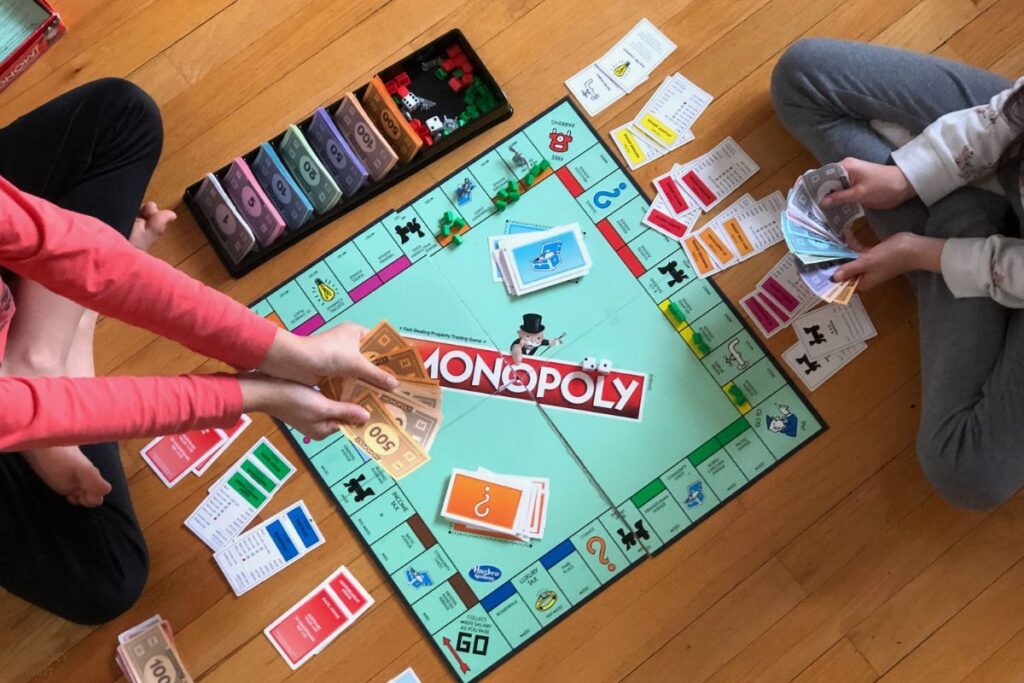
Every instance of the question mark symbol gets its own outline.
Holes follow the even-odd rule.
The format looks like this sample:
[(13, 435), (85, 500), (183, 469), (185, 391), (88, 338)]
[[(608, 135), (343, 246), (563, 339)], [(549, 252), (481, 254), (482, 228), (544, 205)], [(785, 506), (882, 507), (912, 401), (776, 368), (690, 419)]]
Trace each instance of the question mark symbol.
[(484, 487), (485, 494), (483, 499), (474, 506), (474, 513), (479, 517), (485, 517), (489, 514), (490, 510), (488, 503), (489, 503), (491, 498), (489, 494), (490, 489), (489, 485)]
[(611, 200), (618, 197), (627, 187), (626, 182), (620, 182), (617, 188), (611, 191), (602, 190), (595, 193), (593, 199), (594, 205), (598, 208), (608, 208), (611, 204)]
[(607, 565), (608, 570), (611, 572), (615, 571), (616, 565), (608, 560), (606, 556), (606, 543), (604, 538), (599, 536), (591, 536), (586, 543), (586, 550), (592, 555), (597, 555), (600, 564)]

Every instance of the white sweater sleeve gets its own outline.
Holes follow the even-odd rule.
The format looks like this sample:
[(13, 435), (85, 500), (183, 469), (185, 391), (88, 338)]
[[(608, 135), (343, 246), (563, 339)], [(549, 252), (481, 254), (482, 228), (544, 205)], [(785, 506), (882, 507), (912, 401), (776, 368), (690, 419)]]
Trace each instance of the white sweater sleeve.
[(1020, 132), (1020, 128), (1012, 126), (1003, 112), (1003, 105), (1014, 91), (1024, 87), (1024, 76), (1010, 88), (999, 93), (986, 104), (946, 114), (931, 124), (919, 135), (903, 146), (893, 152), (893, 158), (925, 204), (930, 205), (956, 189), (993, 172), (996, 164), (1006, 147)]
[(943, 277), (950, 290), (956, 298), (989, 297), (1003, 306), (1019, 309), (1024, 308), (1024, 240), (1000, 235), (987, 237), (947, 239), (941, 257), (941, 269)]

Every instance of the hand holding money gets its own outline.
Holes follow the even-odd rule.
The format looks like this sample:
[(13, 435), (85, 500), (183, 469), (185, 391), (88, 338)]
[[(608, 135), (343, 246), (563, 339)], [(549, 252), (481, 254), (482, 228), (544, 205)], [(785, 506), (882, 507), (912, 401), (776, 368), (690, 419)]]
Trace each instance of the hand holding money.
[(410, 344), (385, 320), (361, 338), (360, 352), (372, 365), (395, 379), (390, 390), (357, 377), (325, 377), (320, 384), (321, 391), (332, 400), (353, 404), (366, 410), (370, 417), (363, 425), (339, 423), (339, 427), (357, 446), (374, 459), (397, 480), (404, 477), (429, 460), (428, 452), (441, 426), (441, 392), (437, 382), (430, 378), (416, 348)]
[(849, 157), (839, 162), (849, 177), (849, 187), (834, 192), (821, 198), (822, 208), (830, 208), (847, 204), (858, 203), (869, 209), (891, 209), (914, 197), (916, 193), (899, 166), (878, 164)]
[(347, 322), (330, 329), (307, 337), (298, 336), (283, 330), (278, 330), (264, 363), (258, 368), (261, 372), (274, 377), (313, 386), (323, 377), (355, 377), (383, 389), (391, 389), (395, 381), (386, 373), (374, 366), (360, 350), (361, 341), (368, 333), (366, 329), (354, 323)]

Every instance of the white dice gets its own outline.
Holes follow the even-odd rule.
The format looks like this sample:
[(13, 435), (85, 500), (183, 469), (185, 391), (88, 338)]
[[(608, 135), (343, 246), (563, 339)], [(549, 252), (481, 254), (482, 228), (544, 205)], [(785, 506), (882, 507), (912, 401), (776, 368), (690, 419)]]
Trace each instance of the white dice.
[(607, 359), (602, 359), (597, 365), (597, 372), (602, 375), (607, 374), (611, 371), (612, 367), (611, 361)]
[(593, 371), (597, 369), (597, 362), (595, 358), (587, 356), (583, 358), (581, 365), (582, 369), (586, 371)]
[(441, 120), (438, 116), (434, 116), (426, 119), (425, 124), (428, 129), (431, 133), (436, 133), (443, 129), (443, 124)]

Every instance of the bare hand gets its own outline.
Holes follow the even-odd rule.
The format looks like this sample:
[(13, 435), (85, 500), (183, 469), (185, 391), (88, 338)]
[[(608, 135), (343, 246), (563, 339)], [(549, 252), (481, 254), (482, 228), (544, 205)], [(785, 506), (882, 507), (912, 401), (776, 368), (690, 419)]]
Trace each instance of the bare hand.
[(944, 244), (944, 240), (922, 236), (907, 232), (901, 232), (862, 252), (859, 258), (840, 267), (834, 275), (834, 280), (840, 282), (861, 276), (860, 289), (868, 290), (888, 280), (913, 270), (925, 270), (941, 272), (941, 255)]
[(324, 439), (338, 431), (338, 422), (356, 425), (365, 423), (369, 418), (367, 411), (360, 406), (350, 403), (332, 401), (322, 394), (303, 384), (253, 374), (239, 376), (243, 397), (243, 410), (264, 412), (283, 421), (309, 438), (316, 440)]
[(822, 205), (826, 207), (836, 205), (858, 202), (868, 209), (888, 209), (896, 207), (914, 196), (915, 191), (901, 170), (896, 165), (883, 165), (849, 157), (839, 162), (849, 175), (851, 188), (834, 192), (822, 199)]
[(367, 329), (350, 321), (318, 334), (304, 338), (279, 329), (264, 364), (259, 369), (268, 375), (312, 386), (325, 377), (356, 378), (387, 391), (397, 385), (397, 380), (387, 372), (375, 366), (360, 353), (359, 347), (361, 339), (367, 333)]

